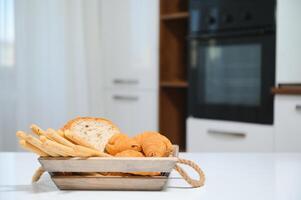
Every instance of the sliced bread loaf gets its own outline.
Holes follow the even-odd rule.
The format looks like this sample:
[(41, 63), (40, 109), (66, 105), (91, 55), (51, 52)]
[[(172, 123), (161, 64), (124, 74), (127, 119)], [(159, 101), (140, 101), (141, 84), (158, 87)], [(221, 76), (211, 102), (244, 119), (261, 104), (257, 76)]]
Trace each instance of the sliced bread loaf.
[(113, 135), (120, 132), (118, 128), (118, 127), (108, 120), (102, 118), (84, 117), (78, 117), (74, 119), (69, 121), (62, 129), (64, 131), (69, 130), (77, 139), (81, 139), (73, 142), (78, 143), (82, 140), (82, 145), (83, 145), (103, 152), (108, 141)]

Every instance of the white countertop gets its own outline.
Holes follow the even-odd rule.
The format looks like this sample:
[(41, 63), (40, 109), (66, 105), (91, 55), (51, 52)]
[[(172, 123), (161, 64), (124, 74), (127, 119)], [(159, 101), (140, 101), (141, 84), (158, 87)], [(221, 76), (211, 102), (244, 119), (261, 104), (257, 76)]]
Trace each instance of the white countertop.
[(179, 199), (218, 200), (279, 200), (301, 200), (301, 154), (252, 154), (244, 153), (240, 154), (236, 153), (181, 153), (180, 157), (193, 160), (201, 166), (206, 175), (206, 182), (204, 187), (200, 188), (190, 188), (179, 176), (176, 172), (172, 173), (166, 189), (162, 191), (67, 191), (59, 191), (50, 179), (48, 174), (44, 174), (42, 178), (38, 183), (31, 185), (31, 177), (36, 168), (39, 166), (35, 155), (28, 153), (0, 153), (0, 200), (8, 200), (15, 199), (30, 200), (41, 199), (58, 200), (62, 199), (67, 200), (87, 199), (92, 200), (122, 199), (139, 200)]

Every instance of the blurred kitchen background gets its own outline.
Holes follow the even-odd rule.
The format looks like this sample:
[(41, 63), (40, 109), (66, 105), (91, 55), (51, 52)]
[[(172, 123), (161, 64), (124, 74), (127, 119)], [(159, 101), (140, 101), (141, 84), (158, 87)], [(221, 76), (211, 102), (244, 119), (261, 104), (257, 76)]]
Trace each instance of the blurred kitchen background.
[(92, 116), (108, 118), (117, 124), (123, 132), (132, 135), (147, 130), (157, 130), (171, 139), (173, 143), (179, 144), (182, 151), (218, 152), (275, 152), (290, 151), (301, 152), (301, 26), (298, 22), (301, 18), (301, 0), (118, 0), (0, 0), (0, 151), (20, 151), (15, 135), (16, 130), (29, 130), (29, 125), (34, 123), (44, 128), (59, 128), (68, 120), (77, 116)]

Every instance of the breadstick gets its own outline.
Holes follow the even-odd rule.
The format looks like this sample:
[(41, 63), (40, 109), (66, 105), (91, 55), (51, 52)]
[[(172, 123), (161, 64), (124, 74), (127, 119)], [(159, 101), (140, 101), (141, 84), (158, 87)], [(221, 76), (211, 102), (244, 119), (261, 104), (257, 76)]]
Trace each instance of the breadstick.
[(87, 152), (80, 150), (76, 147), (78, 145), (74, 145), (72, 148), (76, 155), (76, 156), (81, 157), (91, 157), (92, 155), (88, 152)]
[(19, 141), (19, 144), (26, 150), (30, 151), (39, 155), (40, 156), (48, 156), (48, 154), (39, 149), (25, 141), (25, 139), (24, 141), (23, 139)]
[(33, 123), (30, 127), (30, 128), (32, 131), (34, 133), (39, 136), (44, 135), (45, 135), (45, 131), (38, 126), (34, 124)]
[(58, 130), (57, 131), (57, 132), (60, 136), (64, 137), (64, 132), (60, 129)]
[(22, 139), (24, 140), (35, 147), (41, 150), (47, 154), (51, 156), (59, 156), (59, 155), (51, 151), (50, 150), (43, 147), (42, 146), (42, 142), (38, 139), (30, 135), (28, 135), (24, 132), (22, 131), (18, 131), (16, 134), (18, 138), (22, 140)]
[(25, 140), (25, 139), (27, 135), (25, 132), (21, 131), (17, 131), (16, 134), (17, 137), (21, 140)]
[(45, 171), (42, 167), (39, 167), (35, 172), (32, 178), (32, 183), (37, 182)]
[(65, 136), (72, 141), (77, 144), (85, 147), (91, 148), (96, 150), (95, 148), (86, 142), (81, 139), (81, 138), (74, 134), (70, 131), (69, 130), (65, 130), (64, 133)]
[(46, 132), (48, 131), (45, 131), (36, 125), (34, 124), (33, 123), (30, 127), (33, 133), (34, 133), (39, 136), (46, 136), (48, 139), (53, 140), (55, 140), (50, 136), (52, 135)]
[(60, 155), (56, 153), (50, 149), (46, 147), (43, 147), (42, 142), (38, 139), (30, 135), (29, 134), (26, 138), (26, 141), (42, 150), (51, 156), (58, 156)]
[(75, 152), (72, 148), (61, 144), (54, 141), (48, 139), (44, 136), (40, 136), (40, 140), (42, 141), (44, 147), (48, 147), (53, 151), (60, 155), (65, 156), (77, 156)]
[(45, 131), (46, 136), (54, 141), (69, 147), (73, 147), (75, 145), (68, 140), (63, 137), (59, 134), (53, 129), (49, 129), (51, 128), (47, 129), (46, 133)]
[(87, 155), (88, 156), (93, 156), (108, 157), (112, 157), (112, 156), (106, 153), (98, 151), (95, 150), (90, 148), (78, 145), (73, 145), (75, 146), (73, 148), (75, 152), (81, 152)]

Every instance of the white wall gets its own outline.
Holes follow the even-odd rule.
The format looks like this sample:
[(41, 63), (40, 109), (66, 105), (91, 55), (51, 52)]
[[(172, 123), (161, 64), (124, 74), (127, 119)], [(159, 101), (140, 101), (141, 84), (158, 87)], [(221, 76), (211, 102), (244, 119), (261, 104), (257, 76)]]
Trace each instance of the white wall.
[(300, 23), (301, 15), (300, 9), (301, 9), (301, 0), (278, 0), (277, 5), (277, 29), (276, 36), (277, 34), (276, 47), (277, 51), (276, 52), (276, 83), (301, 83), (301, 46), (301, 27)]

